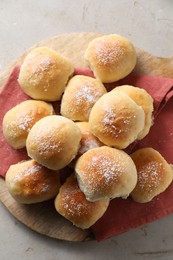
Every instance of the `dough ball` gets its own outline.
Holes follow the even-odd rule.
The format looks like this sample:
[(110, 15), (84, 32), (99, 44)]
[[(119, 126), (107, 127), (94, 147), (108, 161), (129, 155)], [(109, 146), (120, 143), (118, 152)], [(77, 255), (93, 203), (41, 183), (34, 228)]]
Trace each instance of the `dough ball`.
[(89, 201), (95, 201), (107, 198), (111, 199), (119, 197), (127, 198), (134, 188), (137, 182), (137, 174), (135, 165), (130, 156), (123, 151), (113, 148), (104, 146), (87, 151), (77, 161), (75, 168), (76, 175), (78, 180), (79, 186)]
[(70, 60), (63, 56), (57, 52), (49, 48), (45, 47), (39, 47), (32, 50), (26, 57), (21, 67), (19, 76), (18, 81), (22, 89), (26, 94), (34, 99), (49, 101), (53, 101), (60, 100), (66, 86), (67, 82), (69, 78), (73, 74), (74, 70), (73, 66)]
[(55, 170), (61, 169), (68, 165), (76, 156), (79, 148), (81, 138), (81, 134), (80, 130), (76, 124), (71, 120), (61, 116), (53, 115), (54, 116), (49, 116), (42, 119), (35, 124), (32, 128), (28, 136), (26, 143), (27, 152), (30, 157), (39, 163), (50, 169)]
[(144, 129), (145, 121), (145, 117), (144, 110), (133, 101), (129, 96), (121, 92), (117, 92), (113, 91), (103, 95), (95, 104), (92, 109), (90, 115), (89, 120), (89, 124), (91, 132), (102, 142), (106, 145), (116, 147), (114, 148), (123, 149), (127, 147), (127, 146), (137, 139), (140, 132)]
[(93, 71), (96, 78), (100, 79), (103, 83), (109, 83), (120, 80), (128, 75), (134, 68), (136, 64), (136, 52), (134, 47), (132, 43), (127, 39), (119, 35), (115, 34), (106, 35), (99, 37), (95, 39), (90, 42), (87, 48), (84, 56), (90, 67)]
[(57, 211), (57, 212), (70, 221), (76, 226), (83, 229), (86, 229), (92, 226), (105, 212), (109, 204), (109, 200), (107, 199), (100, 200), (96, 202), (91, 202), (87, 200), (86, 200), (85, 196), (79, 187), (76, 179), (74, 174), (72, 174), (61, 187), (60, 191), (55, 200), (55, 207)]
[(131, 157), (135, 164), (137, 169), (138, 178), (136, 188), (132, 191), (131, 195), (133, 199), (137, 202), (144, 203), (151, 201), (154, 197), (165, 191), (171, 183), (173, 179), (173, 171), (171, 167), (159, 152), (152, 148), (142, 148), (138, 150), (131, 154)]
[(54, 114), (54, 110), (52, 105), (43, 101), (27, 100), (14, 107), (8, 111), (5, 115), (3, 119), (3, 133), (5, 138), (9, 145), (16, 149), (24, 148), (26, 144), (26, 140), (29, 132), (35, 123), (39, 121), (40, 119), (50, 115)]
[(59, 173), (46, 168), (39, 164), (33, 160), (23, 161), (14, 165), (11, 165), (6, 175), (6, 180), (5, 178), (7, 188), (10, 193), (14, 199), (20, 203), (31, 204), (45, 201), (55, 197), (58, 193), (60, 186), (60, 177)]
[(100, 81), (96, 79), (86, 76), (82, 76), (79, 75), (75, 76), (69, 81), (62, 98), (61, 107), (61, 114), (66, 117), (71, 119), (74, 121), (88, 121), (91, 109), (95, 103), (101, 96), (107, 92), (106, 89)]

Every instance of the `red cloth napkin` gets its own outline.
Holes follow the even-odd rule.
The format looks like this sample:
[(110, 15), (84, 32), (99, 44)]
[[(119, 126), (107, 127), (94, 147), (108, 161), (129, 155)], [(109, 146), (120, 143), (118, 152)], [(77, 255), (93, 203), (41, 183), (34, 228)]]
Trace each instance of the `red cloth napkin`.
[[(173, 125), (172, 121), (173, 115), (173, 92), (172, 88), (173, 84), (173, 79), (153, 76), (137, 75), (131, 74), (124, 79), (118, 82), (110, 84), (104, 84), (109, 91), (114, 87), (125, 84), (132, 85), (146, 89), (151, 94), (154, 99), (154, 124), (151, 129), (149, 134), (142, 140), (140, 142), (134, 143), (129, 147), (128, 152), (131, 152), (140, 147), (152, 147), (159, 151), (164, 156), (168, 162), (173, 164)], [(158, 219), (167, 215), (173, 212), (173, 205), (172, 201), (173, 195), (173, 183), (167, 190), (148, 203), (142, 204), (134, 202), (131, 198), (125, 200), (121, 199), (116, 199), (112, 200), (107, 211), (101, 219), (97, 221), (95, 225), (92, 226), (92, 231), (97, 241), (102, 241), (108, 238)], [(11, 108), (17, 104), (29, 98), (22, 91), (17, 81), (20, 67), (16, 66), (8, 80), (0, 96), (0, 107), (1, 111), (0, 118), (0, 125), (2, 125), (2, 120), (5, 113)], [(0, 175), (4, 176), (9, 166), (13, 163), (15, 163), (27, 157), (25, 149), (17, 151), (8, 146), (3, 137), (2, 132), (2, 126), (0, 129), (0, 138), (1, 156)], [(89, 70), (87, 70), (76, 68), (75, 74), (93, 76), (93, 73)], [(54, 105), (59, 109), (59, 103)]]
[(24, 93), (21, 89), (17, 81), (20, 70), (20, 66), (16, 66), (13, 70), (10, 76), (2, 90), (0, 96), (0, 143), (1, 155), (0, 174), (1, 176), (5, 177), (6, 172), (11, 164), (14, 164), (22, 160), (28, 159), (28, 157), (25, 149), (16, 150), (10, 147), (5, 140), (3, 136), (2, 128), (2, 124), (3, 118), (6, 112), (16, 105), (30, 98), (26, 95)]

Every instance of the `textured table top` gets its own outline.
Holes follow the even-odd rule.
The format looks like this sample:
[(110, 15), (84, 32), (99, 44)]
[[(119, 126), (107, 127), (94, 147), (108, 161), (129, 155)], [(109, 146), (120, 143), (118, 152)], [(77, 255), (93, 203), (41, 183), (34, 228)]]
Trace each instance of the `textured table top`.
[[(78, 0), (74, 1), (66, 0), (61, 1), (49, 0), (40, 0), (36, 1), (32, 0), (0, 0), (0, 73), (17, 57), (31, 46), (40, 41), (62, 33), (89, 31), (108, 34), (111, 33), (118, 33), (128, 38), (137, 46), (155, 55), (164, 57), (173, 56), (173, 20), (172, 16), (173, 8), (173, 2), (170, 0), (118, 0), (116, 1), (108, 0), (104, 2), (101, 0)], [(0, 202), (0, 233), (1, 237), (0, 250), (0, 260), (12, 259), (14, 260), (21, 259), (25, 260), (32, 259), (47, 259), (51, 260), (56, 259), (92, 259), (131, 259), (135, 260), (140, 259), (173, 259), (173, 214), (167, 217), (137, 229), (125, 233), (101, 243), (94, 241), (79, 243), (73, 243), (56, 240), (46, 237), (30, 230), (16, 220)]]

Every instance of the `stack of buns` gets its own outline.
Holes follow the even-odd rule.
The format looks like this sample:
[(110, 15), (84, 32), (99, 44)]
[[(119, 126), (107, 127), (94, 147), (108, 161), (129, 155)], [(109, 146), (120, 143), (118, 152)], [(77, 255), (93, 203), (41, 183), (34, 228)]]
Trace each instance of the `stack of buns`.
[[(22, 64), (18, 80), (23, 91), (33, 99), (26, 101), (8, 111), (3, 120), (3, 134), (9, 145), (15, 149), (26, 148), (30, 160), (21, 162), (10, 167), (6, 175), (6, 184), (10, 193), (18, 202), (27, 204), (40, 202), (54, 198), (55, 209), (60, 214), (77, 226), (83, 229), (91, 227), (105, 213), (111, 199), (120, 197), (124, 199), (131, 195), (136, 202), (144, 203), (149, 201), (162, 192), (169, 186), (173, 178), (173, 170), (161, 155), (152, 148), (145, 148), (137, 151), (130, 155), (123, 150), (135, 141), (140, 140), (148, 134), (152, 125), (153, 101), (152, 97), (143, 89), (133, 86), (126, 85), (117, 87), (108, 92), (103, 83), (114, 82), (127, 76), (134, 68), (136, 64), (136, 52), (132, 42), (117, 34), (99, 37), (89, 43), (84, 56), (93, 72), (96, 78), (78, 75), (73, 75), (74, 69), (72, 62), (68, 59), (50, 48), (44, 47), (36, 48), (29, 53)], [(73, 173), (64, 182), (60, 182), (60, 171), (67, 166), (73, 167)], [(61, 100), (60, 115), (56, 115), (51, 104), (46, 102)]]

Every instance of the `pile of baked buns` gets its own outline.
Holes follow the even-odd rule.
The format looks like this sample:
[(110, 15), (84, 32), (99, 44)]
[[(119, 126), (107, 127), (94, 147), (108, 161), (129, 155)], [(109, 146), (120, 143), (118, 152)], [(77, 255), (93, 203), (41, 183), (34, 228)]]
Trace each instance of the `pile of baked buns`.
[[(136, 52), (132, 43), (127, 39), (119, 35), (113, 34), (99, 37), (91, 41), (86, 49), (84, 57), (94, 74), (95, 78), (81, 75), (74, 75), (74, 67), (71, 61), (54, 50), (46, 47), (39, 47), (32, 50), (26, 57), (21, 67), (18, 81), (22, 89), (31, 99), (19, 104), (7, 112), (3, 120), (3, 134), (9, 145), (15, 149), (26, 148), (30, 160), (11, 165), (6, 175), (6, 185), (10, 193), (17, 202), (26, 204), (42, 202), (54, 198), (55, 209), (60, 214), (77, 226), (83, 229), (89, 228), (105, 213), (111, 199), (120, 197), (124, 199), (130, 196), (138, 203), (148, 202), (167, 188), (171, 184), (173, 177), (173, 172), (170, 166), (159, 152), (149, 147), (140, 149), (129, 155), (124, 151), (130, 144), (145, 137), (149, 132), (152, 123), (153, 99), (145, 90), (136, 86), (124, 85), (107, 92), (104, 83), (109, 83), (120, 80), (132, 72), (136, 64)], [(73, 168), (73, 173), (62, 183), (60, 179), (60, 171), (68, 166)], [(51, 102), (61, 100), (60, 114), (56, 115)]]

